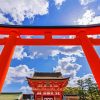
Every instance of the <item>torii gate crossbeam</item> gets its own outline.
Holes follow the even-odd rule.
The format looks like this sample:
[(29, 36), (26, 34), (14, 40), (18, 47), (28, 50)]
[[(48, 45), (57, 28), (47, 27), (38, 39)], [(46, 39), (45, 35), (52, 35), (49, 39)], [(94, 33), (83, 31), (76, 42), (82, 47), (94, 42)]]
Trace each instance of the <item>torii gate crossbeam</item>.
[[(100, 39), (96, 38), (98, 39), (88, 38), (87, 34), (88, 35), (100, 35), (100, 25), (96, 25), (82, 26), (40, 26), (42, 27), (37, 26), (33, 27), (35, 26), (30, 27), (26, 26), (13, 26), (9, 25), (5, 26), (6, 25), (0, 25), (0, 35), (9, 35), (9, 37), (7, 38), (1, 38), (0, 41), (0, 45), (4, 45), (4, 47), (1, 53), (0, 58), (0, 91), (1, 91), (6, 77), (7, 71), (8, 73), (8, 68), (9, 68), (13, 53), (16, 46), (25, 45), (36, 45), (40, 46), (47, 45), (51, 46), (66, 45), (75, 45), (82, 46), (82, 48), (86, 56), (87, 60), (89, 64), (93, 74), (95, 78), (99, 88), (100, 90), (100, 77), (99, 79), (100, 73), (100, 59), (95, 50), (93, 47), (94, 46), (99, 46), (100, 44)], [(45, 37), (41, 39), (41, 38), (36, 39), (21, 38), (21, 35), (36, 35), (34, 36), (41, 35)], [(57, 35), (61, 36), (68, 35), (75, 35), (76, 37), (72, 39), (64, 39), (58, 38), (60, 39), (54, 38), (52, 37)]]

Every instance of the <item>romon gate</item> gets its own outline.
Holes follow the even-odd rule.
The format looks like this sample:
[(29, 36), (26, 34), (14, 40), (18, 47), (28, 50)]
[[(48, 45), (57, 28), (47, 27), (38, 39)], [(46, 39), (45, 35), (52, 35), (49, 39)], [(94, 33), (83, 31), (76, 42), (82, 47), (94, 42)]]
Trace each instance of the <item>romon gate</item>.
[[(16, 46), (20, 46), (24, 45), (31, 46), (31, 45), (36, 46), (34, 45), (39, 46), (47, 45), (50, 46), (57, 46), (61, 45), (66, 46), (64, 45), (68, 46), (73, 45), (78, 46), (82, 46), (82, 48), (89, 64), (96, 81), (98, 85), (98, 86), (100, 90), (100, 59), (93, 46), (99, 46), (100, 44), (100, 38), (95, 38), (97, 39), (91, 38), (90, 38), (86, 35), (100, 35), (100, 25), (96, 25), (80, 26), (29, 26), (22, 26), (4, 25), (0, 25), (0, 35), (9, 35), (9, 37), (4, 38), (0, 38), (0, 45), (4, 45), (4, 47), (1, 53), (0, 58), (0, 91), (2, 91), (2, 89), (10, 64), (12, 57), (13, 54)], [(42, 36), (45, 38), (21, 38), (21, 35), (31, 35), (38, 36)], [(68, 36), (73, 35), (76, 37), (71, 39), (57, 38), (53, 38), (53, 36), (66, 36), (64, 35)]]

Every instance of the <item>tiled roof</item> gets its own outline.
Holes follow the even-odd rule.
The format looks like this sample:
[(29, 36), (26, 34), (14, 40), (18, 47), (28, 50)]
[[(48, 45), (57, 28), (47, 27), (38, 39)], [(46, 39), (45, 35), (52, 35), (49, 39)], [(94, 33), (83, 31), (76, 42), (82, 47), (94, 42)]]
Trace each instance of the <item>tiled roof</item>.
[(21, 92), (17, 92), (15, 93), (0, 93), (0, 100), (20, 100), (22, 96), (22, 93)]
[(28, 79), (39, 80), (45, 79), (46, 80), (52, 80), (52, 79), (56, 80), (69, 79), (69, 77), (67, 78), (63, 78), (61, 73), (59, 72), (35, 72), (32, 78), (28, 78)]
[(59, 72), (35, 72), (33, 77), (62, 77), (62, 74)]

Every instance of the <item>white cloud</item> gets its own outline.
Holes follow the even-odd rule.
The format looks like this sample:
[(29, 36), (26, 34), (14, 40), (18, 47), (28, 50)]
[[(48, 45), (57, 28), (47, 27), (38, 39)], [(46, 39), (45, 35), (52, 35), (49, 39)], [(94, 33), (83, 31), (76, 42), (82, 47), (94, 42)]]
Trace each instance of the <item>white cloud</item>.
[[(76, 24), (83, 25), (87, 25), (91, 24), (89, 25), (94, 24), (100, 24), (100, 16), (96, 16), (96, 14), (93, 10), (89, 9), (91, 10), (86, 10), (84, 14), (83, 14), (81, 18), (80, 18), (76, 21), (75, 22)], [(88, 37), (90, 37), (94, 38), (94, 39), (99, 37), (100, 35), (88, 35)]]
[(74, 56), (83, 57), (83, 52), (81, 48), (77, 46), (60, 46), (59, 49), (52, 50), (51, 52), (51, 56), (57, 56), (58, 54), (62, 54), (66, 56)]
[[(42, 46), (38, 47), (39, 46), (29, 47), (17, 46), (15, 49), (15, 51), (13, 55), (13, 59), (23, 60), (21, 59), (25, 58), (23, 57), (33, 59), (41, 57), (46, 58), (49, 56), (50, 56), (54, 57), (60, 55), (58, 54), (62, 54), (66, 56), (72, 56), (75, 55), (73, 56), (83, 57), (83, 52), (80, 47), (72, 46), (57, 46), (59, 47), (55, 46), (50, 47), (52, 46), (44, 46), (40, 47)], [(0, 48), (2, 49), (1, 46)]]
[(9, 19), (5, 17), (1, 12), (0, 14), (0, 23), (2, 24), (6, 23), (10, 23)]
[[(22, 46), (17, 46), (15, 49), (14, 53), (12, 58), (15, 59), (21, 60), (22, 59), (25, 57), (32, 58), (26, 54), (28, 53), (24, 51), (24, 47)], [(0, 45), (0, 54), (2, 51), (4, 46), (2, 45)]]
[(53, 47), (49, 46), (43, 46), (37, 47), (39, 46), (33, 46), (35, 47), (31, 47), (27, 48), (28, 56), (29, 57), (32, 59), (32, 58), (36, 58), (40, 57), (47, 58), (49, 56), (56, 57), (54, 56), (59, 56), (59, 54), (61, 54), (67, 56), (74, 56), (83, 57), (83, 52), (80, 47), (76, 46), (51, 46)]
[(28, 54), (28, 55), (32, 60), (32, 58), (36, 58), (40, 57), (47, 58), (49, 56), (51, 56), (52, 49), (53, 50), (58, 47), (54, 46), (33, 46), (35, 47), (31, 47), (27, 48)]
[(34, 73), (34, 68), (30, 69), (27, 65), (21, 65), (14, 67), (10, 67), (9, 69), (5, 83), (5, 84), (18, 83), (23, 83), (26, 79), (26, 77), (32, 77)]
[(52, 50), (51, 55), (52, 57), (56, 56), (60, 53), (59, 50)]
[(86, 10), (86, 11), (83, 15), (81, 19), (80, 17), (77, 21), (78, 24), (80, 25), (84, 25), (91, 24), (92, 20), (95, 15), (95, 13), (91, 10)]
[(84, 80), (88, 78), (91, 78), (94, 83), (95, 81), (93, 74), (87, 74), (82, 77), (79, 78), (83, 80)]
[(35, 59), (40, 57), (44, 55), (43, 54), (39, 52), (38, 54), (38, 51), (30, 51), (31, 53), (26, 57), (29, 57), (31, 59)]
[(65, 49), (72, 49), (77, 46), (59, 46)]
[[(25, 50), (24, 46), (16, 46), (12, 59), (22, 60), (24, 58), (28, 58), (33, 59), (43, 56), (43, 53), (40, 49), (38, 53), (38, 49), (34, 51), (31, 49), (27, 50), (29, 51)], [(4, 46), (1, 45), (0, 48), (0, 54), (2, 51)], [(27, 48), (29, 48), (28, 46)], [(34, 48), (34, 47), (33, 46), (33, 48)]]
[(82, 25), (95, 24), (99, 24), (100, 22), (100, 16), (96, 16), (96, 13), (92, 10), (86, 10), (82, 17), (78, 19), (75, 23), (80, 24), (78, 25)]
[(1, 10), (0, 16), (0, 20), (1, 20), (2, 17), (2, 21), (0, 21), (2, 24), (3, 23), (9, 23), (9, 19), (3, 16), (6, 14), (8, 14), (13, 18), (13, 22), (12, 20), (13, 24), (15, 21), (17, 24), (21, 24), (24, 20), (25, 18), (34, 19), (35, 15), (44, 15), (48, 13), (48, 10), (49, 4), (47, 0), (28, 0), (30, 1), (24, 0), (15, 0), (17, 1), (12, 0), (6, 1), (8, 0), (1, 0), (0, 3), (0, 12)]
[(77, 74), (79, 71), (82, 66), (83, 68), (83, 66), (77, 63), (77, 57), (84, 57), (83, 54), (83, 52), (80, 47), (74, 46), (68, 46), (70, 47), (66, 46), (61, 46), (58, 48), (62, 48), (57, 50), (59, 51), (55, 51), (51, 52), (55, 54), (52, 55), (56, 56), (60, 53), (66, 55), (64, 57), (59, 59), (58, 61), (58, 65), (57, 66), (53, 68), (53, 71), (57, 72), (61, 72), (64, 77), (70, 77), (70, 79), (68, 85), (68, 86), (75, 87), (76, 86), (77, 88), (77, 82), (80, 78), (81, 79), (85, 80), (87, 78), (91, 78), (93, 82), (95, 82), (94, 78), (92, 74), (87, 74), (82, 77), (78, 77)]
[(54, 68), (52, 69), (56, 72), (61, 72), (63, 76), (64, 75), (65, 77), (65, 75), (68, 76), (72, 77), (76, 76), (77, 71), (79, 71), (79, 70), (82, 66), (76, 63), (76, 57), (67, 57), (65, 58), (59, 59), (58, 61), (58, 65)]
[[(33, 21), (36, 15), (42, 15), (40, 16), (47, 14), (48, 14), (49, 2), (48, 0), (28, 0), (30, 1), (24, 0), (15, 0), (17, 1), (12, 0), (6, 1), (8, 0), (0, 0), (0, 23), (2, 24), (6, 23), (13, 24), (22, 24), (22, 23), (25, 19), (26, 18), (31, 19), (31, 21)], [(67, 0), (54, 0), (55, 4), (59, 10), (60, 6)], [(6, 17), (5, 15), (9, 15), (11, 17)]]
[(80, 4), (85, 6), (86, 5), (91, 3), (97, 0), (80, 0)]
[(33, 89), (28, 86), (23, 86), (18, 90), (24, 93), (31, 94), (33, 94), (32, 90)]
[(24, 47), (22, 46), (17, 46), (15, 49), (14, 56), (13, 54), (13, 59), (16, 59), (20, 60), (24, 58), (24, 57), (28, 57), (26, 52), (24, 51)]
[(55, 4), (59, 10), (60, 7), (63, 3), (64, 2), (67, 0), (54, 0), (55, 2)]
[(76, 76), (77, 77), (70, 78), (68, 83), (67, 87), (78, 87), (77, 82), (80, 78)]
[(92, 74), (87, 74), (81, 77), (76, 77), (78, 76), (72, 77), (70, 79), (68, 85), (68, 87), (78, 87), (77, 82), (79, 80), (83, 80), (84, 81), (86, 79), (91, 78), (92, 81), (96, 83), (96, 82)]

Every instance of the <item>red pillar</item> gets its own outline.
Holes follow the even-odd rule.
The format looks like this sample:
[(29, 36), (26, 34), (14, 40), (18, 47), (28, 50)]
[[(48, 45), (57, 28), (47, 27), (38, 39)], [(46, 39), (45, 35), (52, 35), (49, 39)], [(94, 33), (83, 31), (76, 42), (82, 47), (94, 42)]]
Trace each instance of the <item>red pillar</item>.
[(79, 33), (77, 36), (77, 37), (79, 40), (81, 44), (83, 50), (85, 54), (91, 69), (94, 76), (94, 78), (95, 78), (99, 88), (100, 90), (100, 59), (93, 46), (93, 45), (85, 34), (85, 32), (81, 32), (83, 33)]
[(6, 76), (7, 72), (8, 72), (8, 68), (9, 68), (12, 57), (13, 53), (14, 53), (15, 45), (15, 44), (17, 37), (16, 33), (13, 34), (12, 32), (11, 35), (9, 37), (7, 42), (4, 47), (0, 56), (0, 91), (1, 93), (2, 89)]
[(37, 100), (37, 92), (35, 92), (35, 100)]
[(63, 92), (61, 92), (60, 95), (60, 100), (64, 99), (63, 98)]

